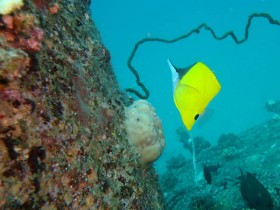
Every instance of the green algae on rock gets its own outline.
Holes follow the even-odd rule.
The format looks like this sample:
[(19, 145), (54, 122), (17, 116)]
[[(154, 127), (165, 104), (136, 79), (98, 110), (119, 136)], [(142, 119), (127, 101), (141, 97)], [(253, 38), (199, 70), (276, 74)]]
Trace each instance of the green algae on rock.
[(80, 209), (164, 209), (164, 201), (158, 185), (156, 173), (151, 166), (142, 166), (139, 162), (134, 149), (127, 141), (123, 123), (124, 119), (124, 108), (127, 100), (125, 96), (120, 90), (110, 63), (110, 54), (103, 44), (97, 30), (90, 17), (89, 1), (68, 0), (62, 1), (49, 0), (44, 1), (26, 0), (23, 10), (18, 10), (8, 15), (0, 15), (0, 160), (0, 208), (35, 209), (63, 209), (67, 208)]

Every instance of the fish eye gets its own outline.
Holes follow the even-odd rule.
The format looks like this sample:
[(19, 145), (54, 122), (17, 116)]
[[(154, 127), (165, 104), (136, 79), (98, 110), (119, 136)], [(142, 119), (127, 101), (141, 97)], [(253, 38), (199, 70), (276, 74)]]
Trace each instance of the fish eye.
[(194, 120), (197, 120), (199, 118), (199, 114), (196, 114), (194, 118)]

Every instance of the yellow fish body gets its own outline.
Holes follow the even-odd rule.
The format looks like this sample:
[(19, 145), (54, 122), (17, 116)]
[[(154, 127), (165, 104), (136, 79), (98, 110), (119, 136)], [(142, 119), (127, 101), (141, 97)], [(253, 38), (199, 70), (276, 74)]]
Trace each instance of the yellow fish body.
[(204, 111), (207, 106), (211, 100), (215, 97), (220, 90), (221, 86), (213, 72), (204, 64), (202, 62), (198, 62), (188, 68), (182, 69), (176, 68), (168, 59), (168, 63), (172, 73), (173, 87), (173, 91), (174, 101), (176, 106), (179, 111), (184, 124), (189, 131), (191, 130), (195, 122)]

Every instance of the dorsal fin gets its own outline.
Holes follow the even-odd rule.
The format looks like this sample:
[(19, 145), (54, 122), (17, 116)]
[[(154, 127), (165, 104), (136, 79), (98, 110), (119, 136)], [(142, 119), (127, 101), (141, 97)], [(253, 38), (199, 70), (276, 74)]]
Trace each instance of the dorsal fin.
[(179, 68), (174, 65), (173, 64), (169, 59), (170, 64), (174, 67), (174, 68), (178, 74), (179, 75), (179, 79), (180, 79), (193, 67), (196, 63), (193, 64), (187, 67), (181, 68)]

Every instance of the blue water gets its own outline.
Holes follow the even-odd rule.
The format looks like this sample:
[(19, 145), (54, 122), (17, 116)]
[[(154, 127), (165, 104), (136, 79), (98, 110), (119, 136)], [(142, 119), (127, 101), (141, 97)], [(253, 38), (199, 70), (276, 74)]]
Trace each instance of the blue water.
[[(221, 133), (232, 132), (239, 133), (253, 126), (261, 123), (271, 118), (272, 114), (265, 110), (264, 105), (267, 100), (280, 98), (280, 66), (279, 62), (280, 46), (280, 27), (269, 24), (267, 20), (259, 18), (254, 20), (250, 29), (248, 41), (241, 45), (237, 45), (229, 38), (220, 42), (214, 39), (209, 32), (202, 32), (174, 44), (148, 43), (141, 46), (137, 52), (133, 64), (140, 74), (142, 81), (150, 91), (151, 95), (149, 100), (156, 109), (159, 116), (162, 120), (166, 141), (166, 148), (159, 160), (154, 165), (160, 174), (165, 170), (165, 161), (174, 155), (181, 153), (189, 157), (188, 151), (183, 148), (176, 133), (176, 129), (183, 125), (179, 114), (173, 102), (171, 76), (166, 60), (170, 58), (176, 66), (185, 67), (197, 61), (203, 61), (214, 71), (222, 86), (221, 91), (208, 107), (204, 116), (195, 126), (192, 132), (193, 136), (202, 136), (214, 145)], [(229, 30), (233, 30), (238, 37), (243, 38), (246, 23), (249, 15), (255, 12), (268, 13), (275, 19), (280, 20), (280, 0), (234, 0), (230, 1), (216, 0), (191, 0), (156, 1), (148, 0), (134, 1), (128, 0), (116, 1), (92, 0), (91, 8), (94, 21), (100, 32), (103, 41), (111, 54), (113, 67), (120, 85), (124, 89), (129, 87), (138, 88), (134, 78), (127, 66), (127, 60), (136, 42), (145, 37), (158, 37), (168, 39), (175, 38), (191, 30), (204, 22), (211, 26), (219, 36)]]

